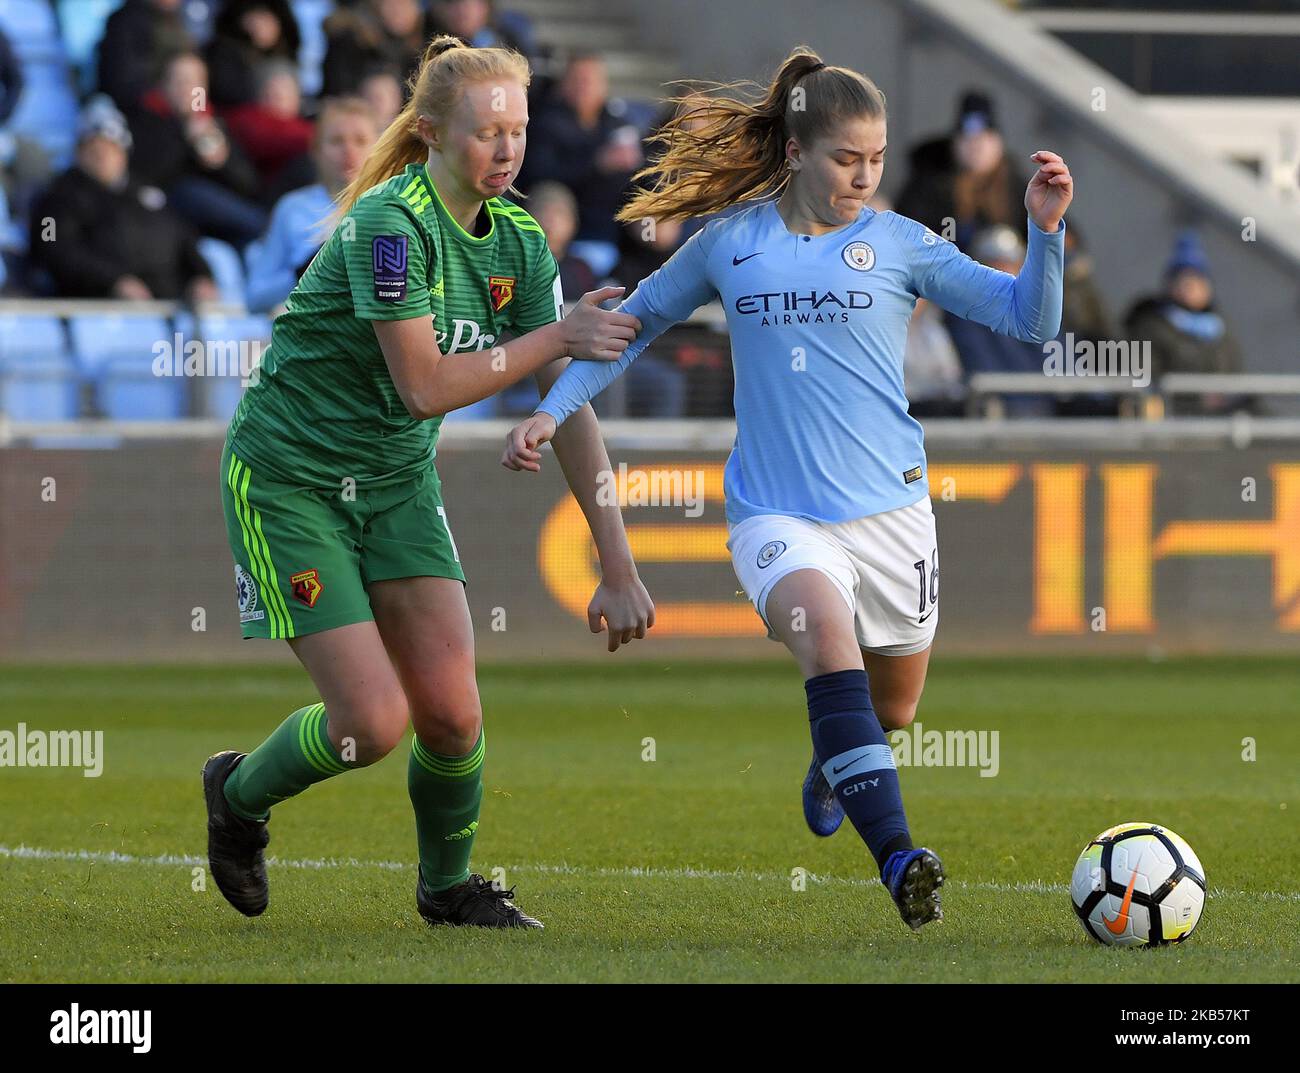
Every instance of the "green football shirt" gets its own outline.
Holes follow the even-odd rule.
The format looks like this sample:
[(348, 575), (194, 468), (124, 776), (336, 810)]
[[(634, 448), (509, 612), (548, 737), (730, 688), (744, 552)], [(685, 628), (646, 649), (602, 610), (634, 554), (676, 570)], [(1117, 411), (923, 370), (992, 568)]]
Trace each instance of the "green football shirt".
[(421, 162), (367, 191), (336, 227), (289, 296), (286, 309), (274, 322), (271, 342), (232, 419), (226, 439), (245, 462), (292, 484), (337, 490), (347, 477), (363, 488), (404, 480), (432, 466), (441, 418), (418, 420), (410, 415), (399, 397), (370, 321), (408, 319), (432, 314), (436, 344), (443, 355), (491, 349), (506, 335), (520, 336), (559, 319), (560, 307), (558, 268), (540, 226), (524, 209), (503, 198), (492, 198), (484, 204), (491, 225), (483, 236), (471, 235), (450, 215)]

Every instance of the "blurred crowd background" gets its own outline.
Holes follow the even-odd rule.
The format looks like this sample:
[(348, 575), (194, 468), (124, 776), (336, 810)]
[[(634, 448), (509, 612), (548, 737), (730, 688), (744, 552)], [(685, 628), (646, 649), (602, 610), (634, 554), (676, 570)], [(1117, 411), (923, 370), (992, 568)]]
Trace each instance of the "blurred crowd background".
[[(539, 6), (525, 13), (488, 0), (0, 0), (0, 277), (5, 298), (179, 302), (163, 329), (192, 330), (194, 309), (219, 308), (226, 335), (261, 337), (322, 241), (318, 223), (404, 101), (407, 80), (431, 35), (450, 32), (476, 47), (504, 45), (522, 51), (534, 65), (527, 153), (518, 185), (559, 263), (566, 301), (607, 282), (634, 288), (703, 223), (619, 226), (613, 219), (634, 173), (653, 157), (655, 129), (667, 118), (658, 99), (613, 95), (604, 54), (539, 45)], [(980, 262), (1015, 273), (1024, 257), (1026, 155), (1038, 146), (1008, 145), (1000, 128), (998, 100), (976, 85), (954, 99), (943, 135), (892, 149), (889, 169), (905, 173), (894, 200), (874, 203), (924, 222)], [(1063, 341), (1149, 340), (1153, 373), (1237, 373), (1243, 364), (1229, 311), (1216, 304), (1214, 267), (1196, 230), (1184, 230), (1170, 249), (1149, 251), (1149, 287), (1118, 308), (1105, 301), (1088, 244), (1089, 221), (1073, 211), (1068, 220)], [(124, 357), (132, 331), (158, 339), (158, 319), (4, 317), (0, 356), (47, 372), (63, 360), (75, 371), (70, 380), (35, 374), (0, 395), (0, 409), (14, 418), (225, 416), (238, 391), (195, 398), (132, 373)], [(1044, 348), (1001, 336), (921, 302), (916, 309), (906, 357), (907, 391), (918, 417), (963, 416), (972, 374), (1043, 371)], [(606, 416), (730, 416), (731, 374), (726, 336), (702, 323), (664, 336), (597, 405)], [(1008, 396), (1000, 404), (1007, 416), (1102, 415), (1119, 413), (1120, 397), (1102, 394)], [(536, 392), (525, 385), (457, 416), (501, 416), (531, 411)], [(1208, 394), (1180, 401), (1181, 413), (1217, 414), (1256, 406), (1248, 395)], [(96, 379), (115, 369), (121, 377), (106, 388)]]

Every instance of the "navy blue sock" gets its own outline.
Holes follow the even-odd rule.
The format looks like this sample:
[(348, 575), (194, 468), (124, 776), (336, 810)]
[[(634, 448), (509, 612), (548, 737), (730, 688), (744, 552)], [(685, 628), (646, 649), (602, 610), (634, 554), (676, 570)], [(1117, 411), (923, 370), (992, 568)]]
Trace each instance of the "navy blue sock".
[(871, 703), (867, 673), (863, 670), (846, 670), (809, 678), (805, 683), (814, 750), (825, 776), (840, 803), (880, 867), (895, 850), (912, 848), (894, 758)]

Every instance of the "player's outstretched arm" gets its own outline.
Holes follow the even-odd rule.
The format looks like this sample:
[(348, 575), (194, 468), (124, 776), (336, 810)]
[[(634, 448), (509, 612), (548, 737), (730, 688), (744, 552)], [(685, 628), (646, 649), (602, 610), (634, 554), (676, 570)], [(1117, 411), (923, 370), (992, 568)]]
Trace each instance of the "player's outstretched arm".
[(423, 419), (438, 416), (493, 395), (558, 358), (569, 355), (601, 362), (618, 360), (641, 327), (637, 318), (622, 312), (601, 310), (599, 303), (620, 295), (625, 288), (610, 287), (584, 294), (566, 319), (546, 325), (490, 351), (457, 353), (452, 361), (445, 361), (433, 340), (433, 328), (430, 316), (372, 323), (400, 398), (413, 417)]
[(551, 415), (557, 428), (613, 382), (651, 342), (670, 327), (688, 318), (692, 312), (715, 296), (715, 289), (709, 276), (704, 232), (697, 232), (658, 269), (641, 282), (634, 293), (619, 307), (620, 311), (636, 318), (640, 326), (633, 342), (612, 362), (571, 361), (546, 392), (537, 412)]
[(978, 263), (915, 222), (907, 223), (920, 238), (910, 246), (916, 293), (952, 313), (1018, 339), (1043, 344), (1054, 338), (1060, 329), (1063, 302), (1064, 240), (1063, 217), (1073, 197), (1073, 180), (1063, 159), (1051, 151), (1038, 151), (1030, 157), (1039, 165), (1026, 190), (1025, 205), (1030, 217), (1026, 257), (1017, 276)]

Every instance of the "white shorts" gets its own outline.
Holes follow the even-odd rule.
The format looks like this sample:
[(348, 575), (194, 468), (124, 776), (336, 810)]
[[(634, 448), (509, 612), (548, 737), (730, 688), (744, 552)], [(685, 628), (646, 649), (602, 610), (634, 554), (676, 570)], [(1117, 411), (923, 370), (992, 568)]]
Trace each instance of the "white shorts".
[(731, 527), (727, 544), (738, 580), (775, 639), (764, 610), (770, 590), (779, 579), (796, 570), (815, 569), (836, 583), (854, 617), (857, 641), (866, 650), (886, 655), (902, 656), (924, 651), (933, 642), (938, 620), (938, 563), (936, 529), (929, 496), (911, 505), (875, 515), (839, 523), (812, 521), (784, 515), (755, 515)]

